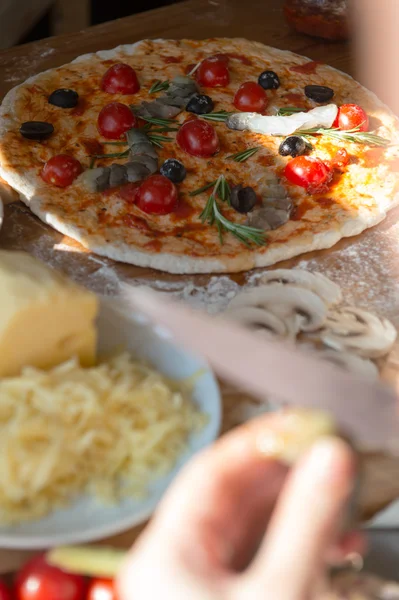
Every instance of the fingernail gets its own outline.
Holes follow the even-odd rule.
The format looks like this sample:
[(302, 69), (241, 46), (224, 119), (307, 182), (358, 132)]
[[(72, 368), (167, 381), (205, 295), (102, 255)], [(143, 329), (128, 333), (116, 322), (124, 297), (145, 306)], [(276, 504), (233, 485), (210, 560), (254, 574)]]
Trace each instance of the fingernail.
[(314, 476), (322, 478), (328, 478), (331, 482), (331, 478), (337, 478), (342, 479), (343, 471), (347, 472), (353, 469), (353, 461), (351, 458), (350, 450), (344, 442), (336, 438), (325, 438), (316, 442), (305, 459)]

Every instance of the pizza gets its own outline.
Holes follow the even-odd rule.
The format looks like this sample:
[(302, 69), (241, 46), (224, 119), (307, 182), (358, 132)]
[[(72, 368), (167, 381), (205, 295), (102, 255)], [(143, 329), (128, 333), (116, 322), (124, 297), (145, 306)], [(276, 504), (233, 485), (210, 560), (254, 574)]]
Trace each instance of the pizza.
[(70, 64), (36, 75), (7, 93), (0, 110), (0, 174), (39, 218), (95, 253), (121, 261), (174, 273), (236, 272), (270, 265), (309, 251), (331, 247), (343, 237), (353, 236), (380, 222), (398, 201), (398, 120), (374, 95), (344, 73), (295, 54), (242, 39), (221, 39), (199, 40), (147, 40), (79, 57)]

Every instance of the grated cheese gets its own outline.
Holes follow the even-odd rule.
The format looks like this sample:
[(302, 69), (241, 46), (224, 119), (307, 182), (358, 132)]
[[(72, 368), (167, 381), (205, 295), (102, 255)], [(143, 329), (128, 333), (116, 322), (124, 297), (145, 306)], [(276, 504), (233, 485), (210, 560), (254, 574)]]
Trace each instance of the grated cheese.
[(81, 368), (75, 358), (49, 371), (43, 371), (28, 367), (17, 377), (0, 380), (0, 425), (2, 432), (0, 439), (0, 523), (5, 524), (41, 517), (57, 507), (69, 505), (79, 494), (89, 493), (102, 502), (113, 503), (126, 496), (143, 497), (151, 480), (169, 471), (185, 448), (189, 434), (203, 425), (206, 419), (189, 399), (187, 385), (179, 388), (148, 366), (133, 360), (129, 353), (122, 353), (92, 368)]

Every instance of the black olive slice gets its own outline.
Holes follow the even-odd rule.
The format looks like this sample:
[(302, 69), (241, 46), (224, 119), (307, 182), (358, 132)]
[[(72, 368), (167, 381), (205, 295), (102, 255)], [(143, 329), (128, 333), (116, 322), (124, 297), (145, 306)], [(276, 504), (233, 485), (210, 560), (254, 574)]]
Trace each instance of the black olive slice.
[(49, 97), (47, 101), (51, 104), (61, 108), (72, 108), (76, 107), (78, 103), (79, 97), (77, 92), (71, 89), (58, 89), (53, 91)]
[(309, 98), (313, 100), (318, 103), (322, 103), (330, 101), (334, 95), (334, 90), (326, 86), (314, 85), (306, 85), (305, 88), (305, 95)]
[(279, 154), (282, 156), (290, 156), (295, 157), (303, 154), (307, 151), (308, 147), (305, 141), (302, 137), (293, 135), (294, 136), (289, 136), (280, 144), (279, 149)]
[(24, 123), (20, 126), (20, 130), (21, 135), (27, 139), (34, 140), (43, 140), (47, 138), (54, 132), (54, 126), (50, 123), (38, 121), (29, 121)]

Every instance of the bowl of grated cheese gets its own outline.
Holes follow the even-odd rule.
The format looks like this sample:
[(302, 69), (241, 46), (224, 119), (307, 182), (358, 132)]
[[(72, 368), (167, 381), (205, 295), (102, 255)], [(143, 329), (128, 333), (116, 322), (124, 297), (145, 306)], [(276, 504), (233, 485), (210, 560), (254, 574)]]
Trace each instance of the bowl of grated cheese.
[(45, 372), (27, 367), (21, 376), (0, 381), (0, 423), (2, 427), (2, 452), (0, 458), (0, 548), (35, 549), (92, 541), (113, 535), (137, 525), (149, 518), (169, 485), (180, 469), (194, 454), (214, 441), (218, 434), (221, 421), (221, 399), (216, 379), (204, 361), (189, 354), (173, 342), (166, 332), (128, 315), (117, 301), (103, 299), (98, 322), (100, 360), (96, 366), (84, 369), (73, 359)]

